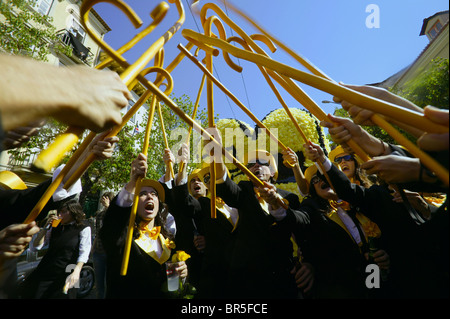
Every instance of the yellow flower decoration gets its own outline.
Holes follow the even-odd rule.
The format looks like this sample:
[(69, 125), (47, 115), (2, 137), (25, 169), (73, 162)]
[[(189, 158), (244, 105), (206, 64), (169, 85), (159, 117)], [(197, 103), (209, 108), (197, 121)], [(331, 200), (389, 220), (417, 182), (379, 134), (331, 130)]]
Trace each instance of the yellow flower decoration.
[[(248, 142), (254, 134), (254, 130), (246, 123), (239, 120), (233, 119), (221, 119), (216, 122), (216, 127), (220, 132), (222, 137), (222, 141), (226, 150), (231, 154), (233, 154), (233, 149), (242, 151), (244, 154), (236, 154), (236, 158), (241, 162), (244, 162), (244, 159), (239, 157), (244, 155), (248, 150)], [(231, 171), (232, 171), (238, 168), (232, 163), (228, 163), (228, 159), (224, 159), (226, 167)], [(235, 135), (231, 141), (232, 134)]]
[[(278, 128), (278, 138), (285, 146), (290, 147), (294, 152), (304, 151), (303, 144), (305, 144), (300, 134), (286, 112), (284, 108), (280, 108), (273, 111), (266, 116), (261, 122), (269, 129)], [(323, 128), (317, 125), (316, 118), (307, 112), (297, 108), (289, 108), (292, 114), (308, 139), (317, 144), (319, 144), (319, 135), (317, 131), (318, 126), (321, 131), (323, 136), (323, 141), (327, 152), (330, 152), (329, 142), (324, 133)], [(313, 164), (310, 160), (305, 160), (305, 166), (309, 166)], [(266, 145), (269, 145), (269, 140), (266, 140)], [(266, 135), (266, 139), (270, 139), (270, 137)], [(280, 154), (282, 150), (279, 147)]]
[(172, 262), (174, 262), (185, 261), (191, 257), (191, 256), (183, 251), (177, 251), (172, 257)]
[(168, 238), (166, 238), (164, 242), (164, 245), (169, 248), (172, 249), (174, 249), (176, 247), (175, 242), (171, 240)]

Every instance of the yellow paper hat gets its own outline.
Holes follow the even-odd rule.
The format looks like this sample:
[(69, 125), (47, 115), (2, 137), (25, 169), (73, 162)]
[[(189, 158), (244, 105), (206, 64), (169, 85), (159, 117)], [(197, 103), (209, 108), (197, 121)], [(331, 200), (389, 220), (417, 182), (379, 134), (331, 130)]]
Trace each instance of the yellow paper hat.
[(312, 165), (306, 169), (304, 174), (306, 181), (307, 179), (308, 185), (309, 185), (313, 176), (316, 175), (317, 171), (318, 171), (316, 165), (314, 165), (316, 164)]
[(197, 177), (201, 179), (199, 175), (197, 174), (202, 170), (199, 168), (194, 169), (191, 173), (188, 178), (188, 182), (189, 193), (191, 193), (191, 187), (190, 189), (189, 185), (191, 185), (191, 180), (195, 177)]
[(269, 167), (272, 173), (274, 173), (274, 179), (276, 180), (278, 176), (277, 164), (273, 155), (269, 152), (265, 150), (257, 150), (255, 151), (251, 151), (246, 154), (245, 159), (245, 163), (243, 164), (247, 165), (249, 163), (255, 162), (257, 158), (258, 160), (259, 158), (263, 159), (266, 159), (269, 163)]
[(165, 191), (163, 187), (160, 182), (154, 180), (148, 179), (142, 179), (141, 183), (141, 187), (150, 187), (154, 188), (157, 191), (159, 200), (162, 202), (166, 201), (165, 200)]
[(20, 190), (27, 189), (27, 188), (26, 184), (21, 180), (19, 176), (18, 177), (15, 173), (8, 171), (1, 171), (0, 174), (0, 188), (5, 189), (22, 189)]

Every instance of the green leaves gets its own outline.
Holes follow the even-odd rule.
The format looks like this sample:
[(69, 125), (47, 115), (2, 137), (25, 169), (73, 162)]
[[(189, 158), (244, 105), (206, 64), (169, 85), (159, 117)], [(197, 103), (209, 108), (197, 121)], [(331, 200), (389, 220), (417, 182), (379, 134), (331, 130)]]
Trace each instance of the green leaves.
[(420, 75), (420, 76), (406, 84), (406, 89), (397, 92), (397, 93), (421, 107), (429, 105), (444, 109), (448, 109), (449, 105), (449, 59), (437, 58), (431, 61), (431, 67)]
[(47, 61), (47, 57), (51, 52), (51, 50), (65, 54), (70, 54), (70, 48), (60, 45), (60, 41), (55, 28), (51, 23), (53, 18), (41, 14), (33, 9), (35, 1), (27, 0), (0, 1), (0, 13), (5, 18), (0, 24), (0, 37), (1, 41), (0, 46), (3, 50), (11, 54), (27, 56), (42, 61)]

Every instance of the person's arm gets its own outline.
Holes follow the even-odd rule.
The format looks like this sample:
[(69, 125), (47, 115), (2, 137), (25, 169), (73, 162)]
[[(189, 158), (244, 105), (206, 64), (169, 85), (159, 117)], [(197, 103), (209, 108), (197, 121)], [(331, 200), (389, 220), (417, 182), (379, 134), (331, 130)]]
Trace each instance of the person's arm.
[(33, 222), (29, 224), (13, 224), (1, 230), (0, 231), (0, 264), (6, 259), (18, 257), (21, 255), (31, 241), (33, 235), (39, 231), (39, 228), (36, 224), (36, 222)]
[[(295, 153), (292, 149), (288, 148), (287, 150), (283, 150), (282, 152), (283, 156), (283, 160), (285, 163), (285, 161), (289, 163), (296, 164), (295, 165), (292, 169), (297, 184), (299, 189), (302, 194), (302, 195), (307, 194), (308, 194), (308, 184), (306, 179), (301, 169), (299, 164), (297, 155)], [(286, 167), (291, 167), (286, 165)]]
[(91, 227), (86, 227), (80, 232), (80, 236), (79, 255), (77, 261), (77, 263), (72, 272), (66, 279), (65, 285), (63, 291), (65, 294), (70, 289), (76, 287), (76, 285), (79, 281), (81, 271), (83, 267), (88, 261), (91, 248)]
[(118, 136), (104, 137), (110, 132), (106, 131), (96, 136), (88, 146), (82, 153), (78, 159), (64, 178), (62, 182), (63, 185), (77, 170), (81, 164), (85, 161), (88, 156), (94, 155), (95, 160), (105, 160), (111, 158), (114, 151), (115, 145), (119, 140)]
[(30, 138), (37, 135), (42, 127), (45, 123), (45, 120), (37, 120), (26, 124), (25, 126), (21, 126), (5, 132), (5, 137), (3, 141), (2, 140), (3, 146), (3, 150), (7, 150), (17, 148), (30, 140)]
[[(349, 85), (340, 83), (341, 85), (364, 94), (374, 97), (419, 113), (423, 113), (423, 109), (411, 102), (383, 88), (366, 85)], [(370, 118), (375, 114), (371, 111), (352, 104), (335, 96), (333, 100), (338, 103), (341, 103), (342, 107), (349, 113), (355, 123), (361, 125), (374, 125)], [(401, 122), (396, 121), (385, 116), (382, 117), (412, 134), (418, 137), (424, 132)]]
[(45, 245), (49, 238), (49, 229), (51, 229), (51, 224), (54, 219), (56, 219), (56, 216), (51, 216), (53, 217), (48, 218), (45, 225), (40, 229), (35, 238), (33, 242), (33, 248), (36, 250), (40, 250)]
[(185, 182), (187, 182), (187, 165), (189, 161), (190, 156), (190, 152), (189, 147), (185, 142), (181, 146), (179, 153), (179, 164), (180, 166), (182, 162), (183, 163), (182, 168), (182, 170), (178, 172), (176, 179), (175, 185), (180, 185)]
[(174, 164), (175, 159), (173, 154), (170, 149), (166, 148), (167, 149), (164, 149), (163, 161), (164, 161), (166, 169), (165, 170), (164, 181), (165, 183), (170, 181), (174, 179), (175, 177), (176, 176), (172, 176), (173, 162)]
[(32, 121), (48, 117), (53, 117), (57, 120), (70, 126), (84, 127), (97, 132), (102, 131), (108, 128), (121, 123), (122, 119), (120, 112), (122, 108), (126, 106), (131, 98), (131, 94), (115, 72), (97, 70), (83, 66), (63, 67), (58, 67), (23, 57), (0, 54), (0, 66), (2, 73), (0, 80), (0, 107), (3, 129), (7, 131), (26, 124)]
[[(438, 134), (424, 133), (417, 141), (417, 145), (422, 149), (429, 151), (444, 151), (449, 149), (449, 133)], [(424, 109), (424, 115), (429, 119), (438, 124), (449, 126), (449, 110), (441, 109), (436, 108), (431, 106), (426, 106)]]
[(147, 171), (148, 167), (147, 160), (147, 156), (141, 153), (140, 153), (134, 161), (132, 162), (131, 167), (130, 180), (125, 186), (125, 190), (129, 193), (134, 194), (137, 180), (140, 178), (145, 178)]
[(329, 133), (333, 141), (343, 146), (343, 148), (352, 153), (353, 151), (347, 144), (348, 140), (352, 140), (357, 144), (371, 157), (386, 155), (390, 154), (392, 150), (388, 144), (373, 136), (360, 126), (356, 124), (352, 120), (331, 115), (328, 115), (332, 122), (322, 120), (321, 125), (329, 129)]

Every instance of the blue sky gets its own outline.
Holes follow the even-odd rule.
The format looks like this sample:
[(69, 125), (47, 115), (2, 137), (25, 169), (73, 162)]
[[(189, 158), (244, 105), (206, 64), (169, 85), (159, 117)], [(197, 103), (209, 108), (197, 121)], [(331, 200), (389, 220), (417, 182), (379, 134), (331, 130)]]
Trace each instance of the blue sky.
[[(231, 2), (279, 40), (316, 66), (334, 80), (352, 84), (364, 84), (380, 82), (412, 63), (429, 42), (426, 36), (419, 36), (423, 20), (439, 11), (448, 10), (448, 1), (440, 0), (366, 0), (307, 0), (243, 0)], [(260, 119), (271, 111), (282, 107), (260, 73), (256, 65), (246, 61), (233, 59), (245, 69), (239, 74), (226, 65), (221, 54), (214, 59), (215, 75), (238, 99)], [(102, 2), (94, 7), (112, 29), (105, 37), (105, 41), (114, 48), (120, 47), (151, 22), (149, 14), (159, 1), (125, 0), (144, 21), (143, 27), (136, 30), (121, 11), (110, 4)], [(188, 95), (195, 102), (203, 73), (186, 58), (180, 64), (172, 73), (175, 96)], [(152, 43), (169, 29), (178, 18), (175, 5), (170, 3), (170, 10), (163, 21), (152, 34), (124, 55), (130, 63), (134, 62)], [(221, 118), (237, 118), (253, 126), (253, 121), (219, 90), (214, 87), (214, 108)], [(337, 105), (321, 103), (332, 98), (329, 94), (300, 83), (299, 84), (326, 113), (332, 113)], [(176, 45), (188, 43), (179, 30), (165, 46), (165, 65), (168, 65), (179, 52)], [(185, 0), (181, 0), (187, 16), (182, 28), (203, 32), (197, 15), (192, 15)], [(255, 29), (218, 1), (207, 1), (216, 3), (248, 34), (258, 33)], [(367, 28), (365, 19), (372, 13), (365, 10), (372, 3), (379, 8), (380, 28)], [(276, 60), (301, 70), (306, 70), (280, 49), (270, 56)], [(276, 86), (290, 107), (305, 108), (290, 97), (281, 87)], [(202, 94), (200, 107), (206, 107), (206, 88)], [(227, 36), (236, 35), (226, 24)], [(215, 14), (209, 10), (208, 16)], [(199, 57), (204, 58), (202, 52)]]

